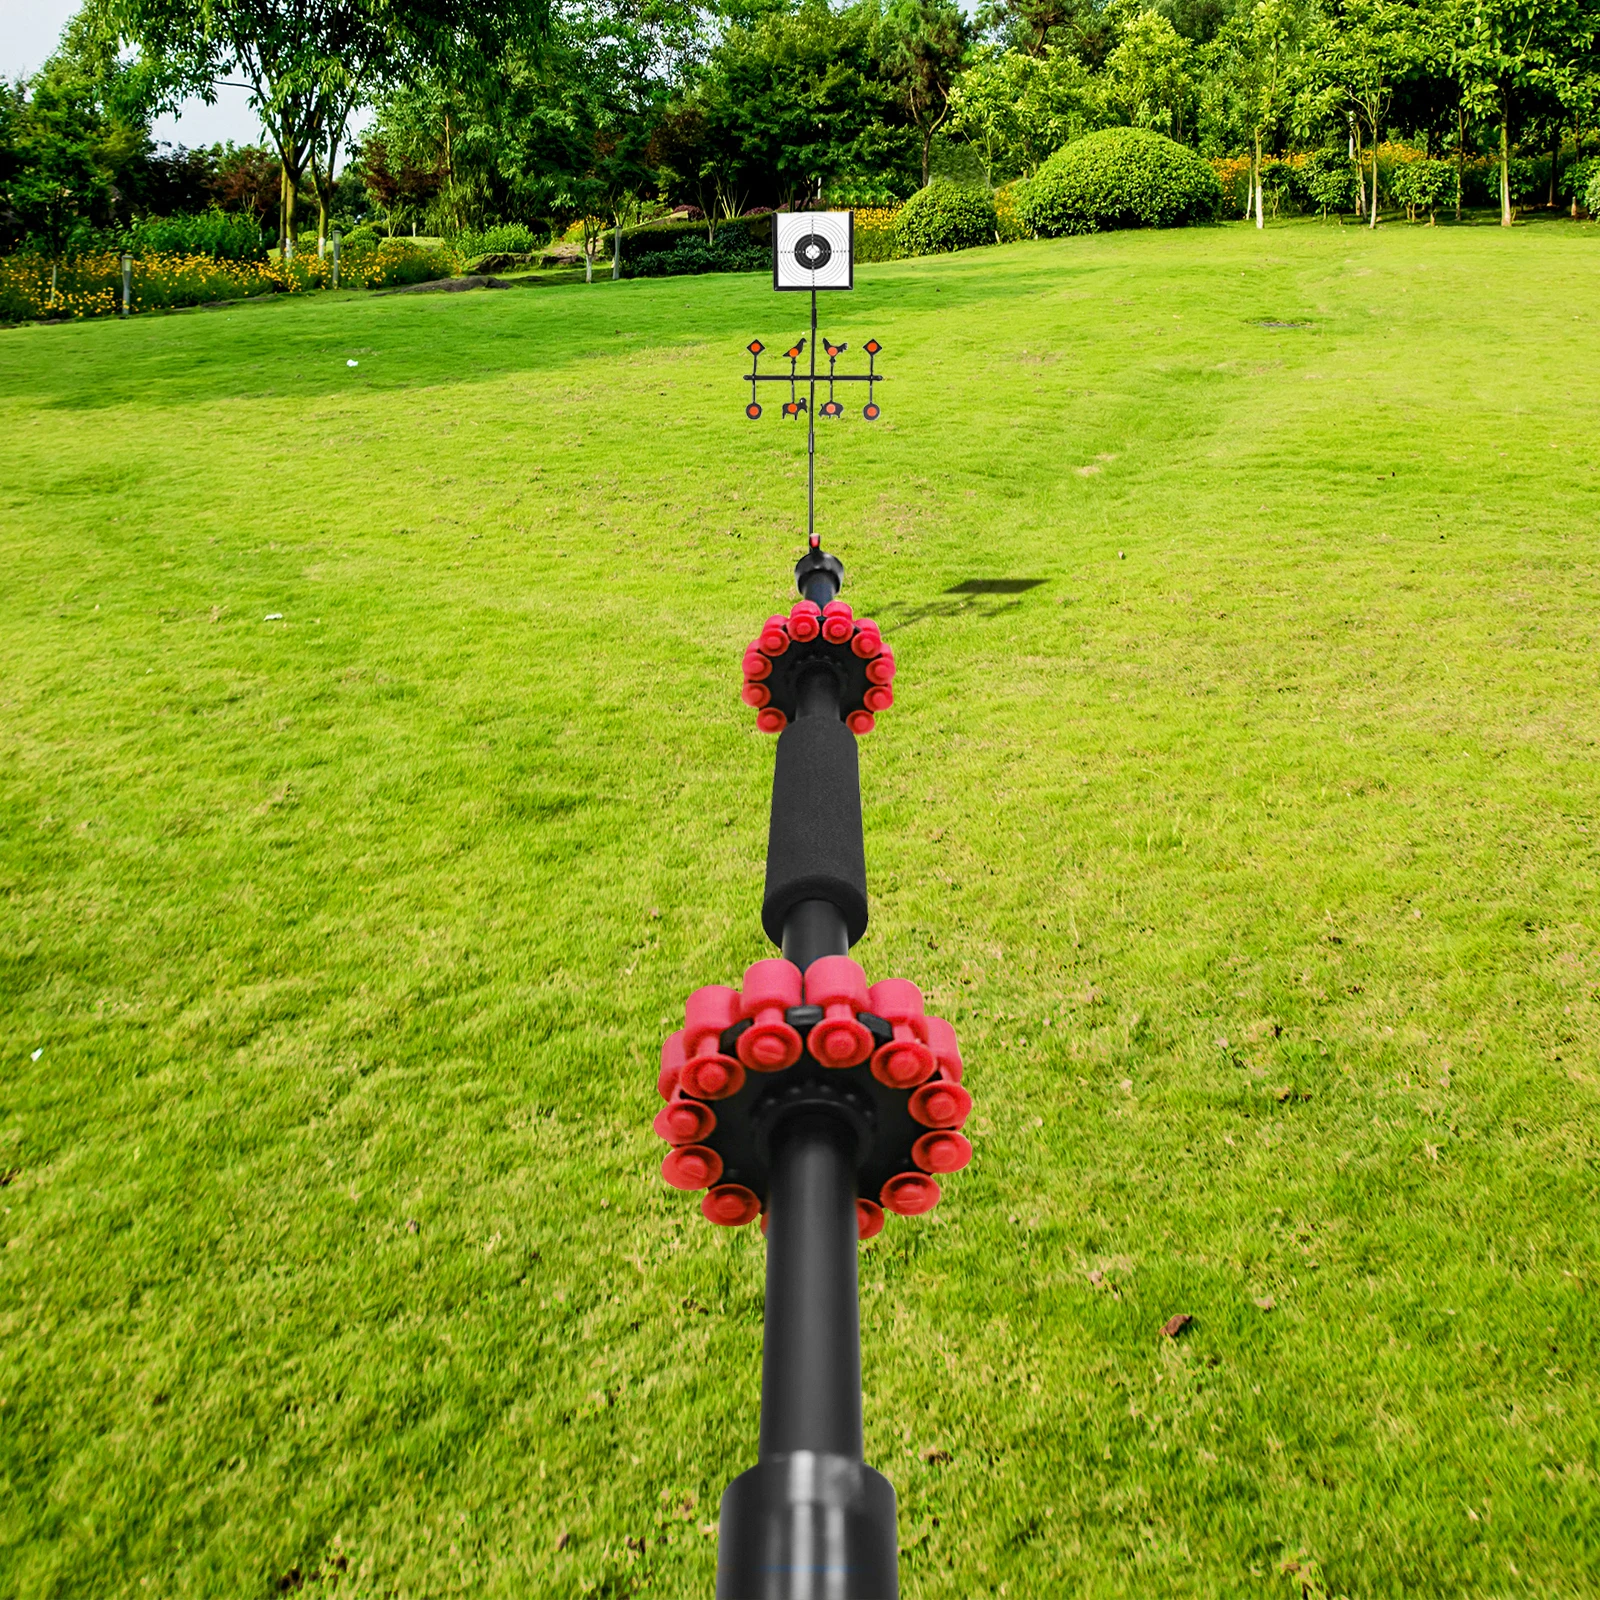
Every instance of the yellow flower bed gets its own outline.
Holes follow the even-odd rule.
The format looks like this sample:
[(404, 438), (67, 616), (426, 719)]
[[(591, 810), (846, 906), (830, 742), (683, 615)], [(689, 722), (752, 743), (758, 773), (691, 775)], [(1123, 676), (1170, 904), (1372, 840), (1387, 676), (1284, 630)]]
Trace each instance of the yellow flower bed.
[(902, 254), (896, 238), (895, 223), (900, 207), (865, 207), (854, 209), (854, 257), (859, 262), (877, 262), (898, 259)]
[[(149, 254), (133, 258), (131, 310), (137, 312), (202, 304), (272, 293), (299, 293), (331, 285), (332, 251), (324, 257), (308, 255), (254, 262), (232, 262), (194, 254)], [(59, 317), (75, 319), (119, 314), (122, 308), (122, 258), (117, 252), (97, 252), (60, 262), (53, 289), (50, 259), (35, 254), (0, 259), (0, 321), (17, 321)], [(340, 266), (340, 288), (384, 288), (450, 276), (460, 268), (454, 253), (390, 239), (364, 250), (344, 252)]]

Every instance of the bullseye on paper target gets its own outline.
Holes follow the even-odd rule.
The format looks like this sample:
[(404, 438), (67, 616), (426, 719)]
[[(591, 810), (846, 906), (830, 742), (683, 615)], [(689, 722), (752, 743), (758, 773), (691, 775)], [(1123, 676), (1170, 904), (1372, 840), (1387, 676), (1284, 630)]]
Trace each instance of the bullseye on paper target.
[(827, 212), (778, 213), (773, 217), (774, 289), (791, 291), (846, 290), (853, 288), (853, 213), (849, 211)]

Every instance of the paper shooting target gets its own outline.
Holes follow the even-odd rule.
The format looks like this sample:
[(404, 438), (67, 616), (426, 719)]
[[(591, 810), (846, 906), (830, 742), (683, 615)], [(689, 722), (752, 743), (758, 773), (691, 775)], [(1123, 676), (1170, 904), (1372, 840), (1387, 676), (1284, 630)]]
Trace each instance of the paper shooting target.
[(780, 290), (845, 290), (853, 288), (853, 213), (849, 211), (829, 212), (778, 213), (773, 216), (774, 288)]

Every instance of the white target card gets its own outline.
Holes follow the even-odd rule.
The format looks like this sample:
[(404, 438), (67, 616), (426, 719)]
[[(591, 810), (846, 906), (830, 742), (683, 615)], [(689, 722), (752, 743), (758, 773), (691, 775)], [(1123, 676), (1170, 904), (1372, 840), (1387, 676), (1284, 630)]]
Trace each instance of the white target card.
[(846, 290), (853, 288), (853, 212), (852, 211), (780, 213), (773, 216), (774, 288), (781, 291)]

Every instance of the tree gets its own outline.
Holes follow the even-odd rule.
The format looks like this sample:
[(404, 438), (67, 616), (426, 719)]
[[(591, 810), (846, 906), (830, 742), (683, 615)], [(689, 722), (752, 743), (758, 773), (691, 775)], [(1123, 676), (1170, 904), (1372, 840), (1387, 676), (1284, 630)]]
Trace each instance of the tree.
[(1499, 134), (1501, 225), (1511, 227), (1513, 218), (1510, 178), (1511, 128), (1522, 109), (1534, 109), (1537, 96), (1575, 107), (1584, 103), (1586, 70), (1596, 38), (1596, 17), (1581, 0), (1459, 0), (1449, 13), (1454, 26), (1452, 62), (1468, 105), (1495, 122)]
[(210, 100), (217, 84), (232, 74), (243, 75), (281, 164), (280, 242), (286, 250), (292, 241), (299, 190), (308, 169), (320, 169), (324, 180), (317, 189), (325, 223), (326, 197), (332, 186), (336, 151), (351, 112), (383, 81), (403, 80), (440, 59), (492, 59), (518, 30), (540, 32), (546, 17), (544, 0), (505, 0), (488, 7), (461, 0), (319, 0), (108, 0), (126, 37), (137, 43), (146, 58), (163, 64), (167, 81)]
[(856, 3), (836, 12), (819, 0), (808, 0), (792, 12), (776, 12), (728, 29), (703, 62), (692, 65), (674, 120), (692, 108), (702, 119), (697, 132), (700, 179), (688, 188), (708, 185), (724, 196), (730, 216), (751, 203), (799, 206), (819, 194), (829, 181), (866, 174), (891, 174), (908, 188), (916, 181), (899, 99), (880, 54), (883, 41), (876, 6)]
[(1041, 57), (981, 46), (974, 60), (952, 88), (950, 128), (979, 152), (989, 182), (1029, 175), (1061, 146), (1114, 120), (1101, 95), (1099, 83), (1074, 56), (1054, 48)]
[(53, 260), (59, 260), (75, 224), (107, 225), (124, 213), (127, 175), (148, 157), (150, 145), (144, 113), (150, 74), (118, 60), (114, 36), (92, 6), (75, 16), (64, 32), (59, 48), (29, 82), (11, 87), (5, 98), (5, 146), (0, 195), (14, 230), (43, 235)]
[(884, 15), (881, 30), (883, 58), (904, 110), (916, 128), (921, 142), (921, 178), (924, 188), (929, 180), (932, 137), (949, 115), (951, 89), (964, 62), (969, 35), (965, 17), (952, 0), (892, 0)]
[(1054, 49), (1072, 54), (1090, 70), (1098, 70), (1115, 44), (1116, 18), (1114, 8), (1103, 0), (986, 0), (977, 13), (978, 33), (994, 38), (1009, 49), (1037, 58)]
[(1379, 200), (1377, 154), (1389, 108), (1400, 80), (1424, 64), (1428, 47), (1415, 10), (1398, 0), (1341, 0), (1341, 6), (1315, 29), (1308, 59), (1327, 105), (1344, 109), (1354, 118), (1359, 166), (1363, 132), (1371, 152), (1370, 227), (1377, 227)]
[(1120, 42), (1107, 58), (1108, 101), (1125, 115), (1132, 125), (1160, 131), (1175, 139), (1181, 138), (1183, 113), (1195, 86), (1190, 70), (1192, 48), (1166, 17), (1151, 9), (1140, 12), (1122, 31)]
[(1247, 135), (1251, 149), (1250, 192), (1257, 229), (1264, 228), (1263, 142), (1272, 140), (1288, 117), (1296, 92), (1302, 48), (1313, 21), (1306, 0), (1254, 0), (1226, 23), (1209, 54), (1214, 72), (1213, 89), (1224, 101), (1224, 115)]

